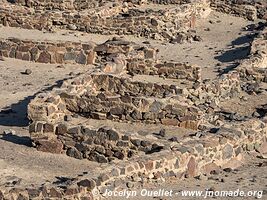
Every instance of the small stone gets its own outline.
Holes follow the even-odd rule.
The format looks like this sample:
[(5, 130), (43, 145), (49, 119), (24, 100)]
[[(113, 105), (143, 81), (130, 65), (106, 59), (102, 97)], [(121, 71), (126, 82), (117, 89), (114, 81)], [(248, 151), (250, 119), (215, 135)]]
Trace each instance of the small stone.
[(226, 168), (222, 170), (226, 172), (228, 173), (232, 172), (232, 169), (230, 168)]
[(112, 129), (111, 129), (107, 131), (108, 137), (109, 135), (109, 140), (116, 141), (120, 139), (120, 137), (119, 133)]
[(68, 122), (72, 120), (72, 116), (71, 115), (67, 115), (63, 118), (65, 119), (63, 120)]
[(232, 157), (233, 153), (233, 147), (231, 145), (227, 144), (227, 146), (226, 144), (222, 151), (223, 157), (223, 159), (228, 159)]
[(36, 142), (37, 146), (37, 150), (40, 151), (54, 153), (59, 154), (61, 153), (63, 149), (63, 145), (60, 141), (56, 140), (40, 140)]
[(123, 160), (125, 156), (122, 152), (121, 152), (118, 151), (114, 153), (114, 157), (119, 158), (117, 159)]
[(81, 154), (76, 148), (72, 147), (70, 149), (69, 147), (66, 153), (68, 156), (73, 157), (77, 159), (82, 159), (82, 155)]
[(158, 26), (159, 24), (157, 20), (153, 18), (151, 20), (151, 24), (154, 26)]
[(134, 187), (134, 183), (130, 182), (127, 182), (126, 184), (128, 188), (133, 188)]
[(199, 35), (198, 37), (197, 35), (193, 37), (193, 40), (196, 41), (203, 41), (203, 40)]
[(170, 138), (169, 141), (174, 142), (178, 142), (178, 138), (175, 136), (174, 136)]
[(108, 163), (108, 159), (104, 156), (100, 154), (97, 154), (96, 156), (97, 162), (102, 163)]
[(110, 177), (106, 174), (101, 174), (98, 179), (99, 179), (100, 182), (104, 182), (110, 179)]
[(96, 184), (94, 180), (88, 179), (84, 179), (86, 180), (83, 180), (77, 183), (78, 186), (86, 187), (90, 189), (91, 190), (95, 188)]
[(208, 179), (208, 177), (202, 174), (198, 176), (197, 175), (197, 179), (207, 181)]
[(5, 130), (3, 131), (3, 135), (15, 135), (16, 133), (14, 130), (10, 129), (9, 130)]
[(32, 70), (30, 69), (26, 69), (22, 74), (28, 75), (32, 74)]
[(68, 24), (67, 28), (71, 30), (76, 30), (77, 28), (77, 26), (73, 24)]

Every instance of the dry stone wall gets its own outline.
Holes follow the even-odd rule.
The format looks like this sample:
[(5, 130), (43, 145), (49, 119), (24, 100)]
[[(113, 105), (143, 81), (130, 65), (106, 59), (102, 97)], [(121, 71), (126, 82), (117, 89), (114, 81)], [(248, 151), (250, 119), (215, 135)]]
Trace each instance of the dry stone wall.
[(120, 38), (115, 38), (109, 40), (102, 44), (97, 45), (92, 42), (81, 43), (79, 42), (60, 42), (39, 41), (22, 40), (15, 38), (4, 39), (0, 41), (0, 54), (2, 57), (6, 57), (42, 63), (54, 63), (61, 64), (68, 63), (89, 65), (94, 63), (103, 64), (102, 70), (105, 72), (113, 73), (117, 74), (122, 73), (146, 75), (158, 75), (162, 77), (174, 79), (184, 79), (192, 81), (200, 80), (200, 67), (183, 63), (178, 63), (164, 62), (157, 60), (157, 49), (147, 46), (141, 46), (134, 43), (126, 41)]
[(262, 0), (263, 1), (259, 1), (239, 0), (240, 1), (232, 0), (223, 0), (225, 1), (219, 0), (211, 0), (211, 7), (217, 11), (242, 17), (246, 18), (250, 20), (254, 20), (258, 18), (263, 19), (267, 19), (267, 5), (266, 1)]
[(267, 31), (266, 24), (264, 29), (263, 27), (263, 30), (258, 31), (258, 35), (253, 41), (251, 46), (251, 50), (249, 58), (241, 62), (239, 66), (238, 65), (237, 70), (242, 78), (243, 79), (247, 81), (260, 81), (267, 82)]
[[(132, 81), (128, 78), (118, 77), (113, 75), (101, 74), (91, 74), (64, 84), (60, 90), (55, 91), (60, 97), (56, 96), (54, 99), (49, 97), (36, 99), (36, 103), (32, 103), (29, 108), (30, 118), (35, 121), (38, 120), (44, 120), (50, 122), (56, 122), (62, 120), (64, 120), (65, 114), (69, 112), (78, 114), (88, 118), (99, 119), (108, 119), (118, 121), (127, 121), (153, 123), (160, 123), (168, 125), (181, 126), (188, 123), (188, 128), (196, 129), (198, 125), (199, 115), (198, 109), (181, 102), (178, 98), (176, 101), (176, 96), (182, 95), (183, 90), (174, 85), (163, 85), (153, 83), (136, 81)], [(53, 105), (49, 102), (53, 100)], [(36, 106), (34, 105), (40, 105), (42, 108)], [(35, 112), (37, 108), (39, 112)]]
[(87, 43), (63, 42), (38, 42), (21, 40), (14, 38), (4, 40), (0, 41), (0, 55), (4, 57), (14, 58), (23, 60), (28, 61), (32, 61), (42, 63), (56, 63), (60, 64), (65, 63), (92, 64), (95, 62), (96, 56), (94, 50), (95, 44), (91, 43)]
[[(267, 133), (266, 124), (259, 120), (250, 120), (232, 124), (227, 123), (216, 131), (216, 133), (202, 132), (193, 136), (180, 139), (179, 142), (172, 142), (163, 135), (155, 144), (150, 140), (138, 139), (131, 136), (122, 134), (113, 129), (103, 127), (96, 130), (82, 126), (78, 126), (70, 128), (63, 128), (62, 123), (53, 134), (60, 143), (65, 144), (60, 147), (69, 155), (79, 159), (86, 158), (93, 155), (95, 161), (100, 161), (104, 163), (112, 159), (112, 155), (124, 159), (124, 162), (116, 163), (116, 166), (111, 163), (102, 174), (95, 174), (95, 176), (81, 177), (74, 183), (89, 190), (96, 189), (100, 191), (100, 194), (108, 188), (115, 190), (125, 186), (129, 182), (136, 184), (142, 184), (152, 179), (164, 179), (170, 177), (176, 177), (180, 178), (187, 177), (194, 177), (200, 174), (209, 174), (221, 168), (228, 168), (234, 163), (242, 160), (243, 152), (250, 151), (258, 151), (266, 141)], [(52, 140), (46, 140), (41, 133), (36, 130), (37, 124), (31, 126), (31, 130), (37, 145), (44, 144), (38, 148), (47, 148)], [(142, 177), (143, 182), (139, 183), (134, 177)], [(123, 180), (118, 184), (114, 184), (114, 181), (119, 179)], [(103, 145), (108, 141), (117, 147), (110, 145)], [(142, 151), (150, 153), (139, 155)], [(99, 146), (100, 140), (103, 146)], [(122, 144), (123, 148), (119, 150)]]
[(45, 9), (50, 10), (54, 9), (67, 10), (67, 9), (74, 10), (81, 10), (95, 8), (103, 6), (108, 3), (115, 2), (117, 1), (113, 0), (109, 1), (89, 0), (43, 0), (6, 0), (9, 2), (15, 4), (29, 7), (37, 9)]
[(200, 67), (195, 65), (191, 65), (183, 63), (159, 62), (158, 63), (150, 60), (142, 60), (140, 59), (136, 60), (130, 59), (132, 60), (127, 60), (127, 69), (128, 73), (132, 74), (149, 75), (158, 75), (161, 77), (169, 78), (174, 79), (185, 79), (189, 80), (194, 81), (200, 80), (201, 76), (200, 71)]
[(190, 32), (186, 32), (191, 28), (192, 15), (198, 18), (201, 17), (205, 17), (210, 13), (209, 5), (205, 2), (196, 2), (198, 3), (186, 4), (177, 7), (167, 8), (161, 10), (143, 9), (127, 7), (115, 6), (111, 8), (102, 8), (99, 10), (84, 11), (80, 12), (75, 10), (71, 12), (67, 11), (49, 10), (35, 10), (15, 5), (7, 4), (3, 7), (0, 8), (0, 23), (6, 26), (19, 27), (28, 29), (49, 30), (56, 28), (82, 31), (90, 33), (103, 34), (134, 35), (144, 37), (177, 42), (184, 40), (184, 38), (191, 40), (194, 36)]
[[(220, 169), (228, 168), (237, 162), (241, 161), (243, 156), (243, 152), (252, 151), (257, 151), (266, 143), (267, 133), (266, 124), (259, 120), (254, 119), (234, 124), (226, 124), (217, 130), (216, 134), (207, 132), (184, 138), (177, 142), (168, 142), (168, 148), (163, 149), (155, 153), (142, 155), (141, 157), (135, 156), (128, 160), (114, 164), (104, 165), (102, 170), (95, 171), (93, 174), (78, 176), (67, 184), (60, 187), (52, 184), (38, 187), (19, 188), (13, 187), (0, 189), (0, 197), (5, 199), (16, 198), (37, 199), (50, 198), (63, 199), (61, 198), (80, 199), (99, 199), (106, 189), (115, 190), (127, 189), (129, 182), (133, 185), (141, 185), (154, 180), (165, 179), (172, 177), (180, 178), (189, 177), (194, 177), (203, 174), (208, 175)], [(116, 138), (124, 137), (124, 142), (134, 141), (118, 133), (116, 134), (110, 134), (109, 129), (103, 128), (96, 130), (88, 128), (88, 133), (93, 133), (93, 137), (103, 137), (95, 132), (103, 132), (110, 137), (112, 135)], [(72, 134), (68, 141), (61, 138), (62, 135), (58, 135), (59, 140), (66, 143), (65, 145), (70, 145), (73, 137), (79, 136)], [(81, 147), (84, 141), (80, 139), (76, 143), (78, 153), (83, 153), (82, 149), (77, 146)], [(92, 196), (91, 190), (98, 190), (100, 195)], [(163, 137), (161, 141), (168, 139)], [(96, 148), (97, 150), (101, 152), (100, 148)], [(79, 154), (70, 154), (74, 156)], [(39, 132), (39, 137), (42, 136)], [(140, 179), (135, 178), (140, 177)]]

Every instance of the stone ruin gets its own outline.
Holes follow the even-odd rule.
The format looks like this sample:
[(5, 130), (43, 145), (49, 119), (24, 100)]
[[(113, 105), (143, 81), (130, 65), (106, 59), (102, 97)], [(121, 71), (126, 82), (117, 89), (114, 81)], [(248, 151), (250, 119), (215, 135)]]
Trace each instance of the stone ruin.
[[(181, 63), (167, 63), (156, 59), (155, 50), (143, 47), (143, 52), (131, 52), (125, 51), (123, 57), (121, 51), (117, 51), (121, 45), (132, 45), (120, 39), (115, 38), (95, 48), (96, 59), (99, 63), (98, 67), (82, 75), (64, 82), (60, 88), (55, 88), (51, 92), (38, 95), (28, 106), (29, 117), (32, 121), (30, 128), (31, 137), (38, 150), (56, 153), (63, 153), (78, 159), (86, 159), (102, 163), (108, 163), (112, 166), (116, 162), (116, 167), (110, 168), (109, 175), (103, 180), (103, 174), (98, 177), (89, 177), (76, 183), (86, 187), (90, 190), (95, 189), (102, 191), (116, 178), (142, 173), (146, 178), (150, 177), (167, 176), (173, 173), (179, 176), (191, 177), (203, 173), (207, 173), (211, 170), (228, 165), (236, 160), (242, 159), (242, 152), (247, 151), (257, 150), (266, 139), (266, 124), (256, 119), (250, 119), (239, 122), (227, 122), (221, 127), (216, 130), (216, 134), (210, 132), (218, 119), (218, 104), (226, 99), (238, 94), (241, 90), (244, 81), (240, 76), (239, 68), (243, 67), (243, 63), (234, 71), (212, 80), (202, 80), (199, 67)], [(100, 120), (111, 121), (115, 123), (134, 126), (138, 124), (161, 124), (167, 127), (181, 127), (195, 132), (190, 136), (178, 139), (174, 137), (168, 138), (165, 134), (165, 129), (161, 129), (158, 133), (153, 133), (151, 138), (110, 126), (93, 126), (94, 122)], [(250, 57), (246, 62), (254, 60), (256, 56), (252, 48)], [(120, 62), (111, 62), (110, 57), (115, 58), (120, 57)], [(255, 39), (254, 43), (262, 42)], [(261, 31), (259, 35), (259, 36), (265, 32)], [(162, 73), (164, 69), (169, 71)], [(128, 54), (131, 58), (127, 59)]]
[[(37, 150), (46, 152), (66, 154), (77, 159), (85, 159), (104, 164), (99, 173), (96, 169), (94, 175), (85, 175), (72, 181), (69, 185), (63, 187), (49, 186), (45, 188), (34, 188), (18, 191), (0, 191), (0, 196), (24, 195), (31, 199), (46, 198), (93, 199), (91, 191), (95, 189), (101, 192), (108, 188), (118, 189), (121, 184), (115, 185), (115, 180), (126, 179), (135, 182), (134, 177), (140, 177), (145, 180), (151, 180), (172, 177), (194, 177), (200, 174), (207, 174), (216, 169), (229, 166), (231, 162), (242, 160), (243, 152), (260, 149), (267, 136), (266, 106), (262, 106), (263, 115), (258, 118), (235, 121), (228, 121), (220, 118), (220, 103), (237, 95), (244, 90), (244, 85), (255, 82), (266, 83), (266, 54), (267, 50), (266, 37), (266, 23), (257, 30), (257, 36), (252, 43), (249, 57), (241, 62), (233, 71), (210, 80), (202, 80), (200, 66), (184, 63), (167, 62), (157, 58), (157, 49), (150, 45), (141, 45), (116, 37), (101, 44), (90, 42), (66, 42), (32, 41), (10, 38), (0, 41), (0, 56), (39, 63), (81, 64), (91, 68), (88, 72), (63, 82), (62, 86), (45, 93), (38, 94), (28, 105), (28, 116), (31, 121), (29, 130), (32, 141)], [(241, 5), (233, 2), (233, 6), (217, 1), (152, 0), (110, 1), (84, 1), (80, 0), (6, 1), (2, 1), (4, 6), (0, 6), (0, 23), (6, 26), (52, 31), (56, 28), (92, 33), (127, 35), (132, 35), (180, 43), (196, 39), (194, 24), (196, 19), (207, 16), (212, 8), (219, 11), (241, 16), (252, 20), (266, 16), (259, 5)], [(143, 125), (162, 127), (159, 131), (142, 134), (134, 130)], [(182, 128), (190, 133), (179, 137), (166, 135), (166, 129), (171, 127), (178, 130)], [(149, 7), (151, 3), (159, 5), (160, 10), (154, 10)], [(97, 124), (102, 121), (109, 125), (103, 126)], [(219, 120), (225, 120), (221, 127)]]

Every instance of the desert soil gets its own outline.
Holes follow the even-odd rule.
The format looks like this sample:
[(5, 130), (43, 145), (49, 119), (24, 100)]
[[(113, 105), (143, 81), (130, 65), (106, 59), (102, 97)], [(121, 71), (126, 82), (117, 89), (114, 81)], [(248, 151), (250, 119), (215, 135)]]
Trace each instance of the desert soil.
[[(39, 93), (60, 85), (63, 80), (73, 77), (90, 69), (90, 66), (70, 65), (61, 66), (53, 64), (47, 64), (33, 63), (17, 60), (5, 58), (4, 61), (0, 61), (0, 98), (0, 133), (4, 133), (5, 130), (12, 130), (13, 134), (6, 135), (2, 134), (0, 137), (0, 146), (1, 150), (0, 159), (0, 185), (17, 184), (30, 185), (56, 181), (61, 177), (74, 177), (85, 172), (90, 173), (100, 165), (86, 160), (79, 160), (68, 157), (65, 155), (56, 155), (48, 153), (39, 152), (31, 146), (28, 131), (27, 105), (34, 96)], [(213, 12), (207, 19), (200, 21), (197, 27), (197, 33), (204, 41), (181, 44), (170, 44), (129, 36), (125, 38), (138, 43), (148, 41), (159, 49), (159, 59), (171, 60), (181, 62), (187, 62), (201, 66), (202, 72), (204, 78), (214, 78), (220, 73), (224, 71), (230, 70), (236, 66), (239, 60), (245, 58), (249, 51), (249, 44), (252, 39), (251, 32), (244, 28), (257, 22), (248, 22), (244, 19)], [(217, 190), (265, 190), (265, 194), (267, 187), (266, 179), (267, 169), (266, 164), (259, 164), (267, 161), (265, 159), (255, 158), (255, 155), (248, 155), (243, 164), (238, 170), (230, 172), (223, 172), (218, 175), (214, 175), (207, 180), (186, 179), (182, 181), (177, 179), (158, 184), (154, 184), (146, 185), (145, 188), (150, 189), (164, 188), (168, 190), (173, 189), (176, 191), (185, 190), (203, 190), (213, 187)], [(55, 33), (49, 33), (32, 30), (25, 30), (7, 27), (0, 27), (0, 38), (15, 37), (23, 39), (57, 41), (55, 40), (74, 41), (93, 41), (99, 43), (104, 42), (113, 36), (94, 35), (76, 32), (62, 31), (58, 31)], [(266, 99), (266, 93), (259, 97), (255, 96), (247, 96), (247, 100), (245, 103), (235, 99), (231, 104), (227, 103), (221, 106), (229, 110), (234, 110), (243, 114), (251, 114), (257, 105), (261, 105)], [(138, 129), (153, 129), (153, 128), (139, 124)], [(169, 130), (172, 132), (179, 132), (179, 134), (185, 134), (184, 130), (179, 129), (175, 130)], [(33, 72), (29, 75), (22, 74), (27, 68)], [(177, 196), (172, 199), (196, 199)], [(255, 197), (241, 198), (235, 199), (255, 199)], [(250, 109), (243, 109), (247, 105)], [(119, 199), (121, 198), (109, 198), (107, 199)], [(215, 198), (218, 199), (228, 199), (226, 198)], [(138, 197), (138, 199), (146, 199), (144, 198)], [(127, 123), (124, 127), (128, 128)], [(100, 125), (106, 122), (100, 122)]]

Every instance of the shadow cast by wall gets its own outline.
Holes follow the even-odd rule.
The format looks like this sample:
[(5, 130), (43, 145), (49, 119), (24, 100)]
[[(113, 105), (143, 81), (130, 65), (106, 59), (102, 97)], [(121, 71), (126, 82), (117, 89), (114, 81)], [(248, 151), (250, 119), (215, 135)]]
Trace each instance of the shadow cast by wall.
[(224, 63), (229, 62), (233, 62), (247, 58), (248, 54), (249, 56), (250, 49), (250, 45), (254, 38), (255, 38), (256, 34), (250, 34), (242, 36), (232, 41), (231, 44), (234, 48), (230, 49), (227, 51), (218, 56), (215, 56), (215, 60), (216, 59), (219, 61)]
[(22, 145), (29, 147), (32, 147), (32, 143), (30, 137), (25, 136), (21, 136), (10, 134), (5, 134), (7, 135), (2, 135), (2, 137), (0, 139), (6, 141), (10, 142), (15, 144)]
[(18, 102), (10, 105), (10, 106), (3, 108), (0, 111), (0, 125), (5, 126), (10, 126), (25, 127), (29, 125), (29, 120), (27, 117), (27, 107), (31, 100), (35, 98), (37, 94), (51, 90), (55, 87), (60, 87), (65, 80), (70, 79), (68, 78), (64, 78), (66, 79), (59, 80), (53, 85), (46, 88), (30, 96), (26, 97)]
[(231, 49), (218, 56), (217, 56), (214, 58), (221, 62), (225, 63), (230, 62), (234, 62), (238, 60), (246, 59), (249, 54), (250, 50), (250, 46), (241, 46), (243, 47), (238, 47), (234, 49)]

